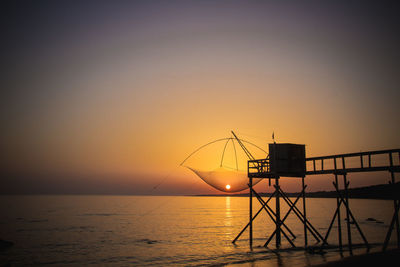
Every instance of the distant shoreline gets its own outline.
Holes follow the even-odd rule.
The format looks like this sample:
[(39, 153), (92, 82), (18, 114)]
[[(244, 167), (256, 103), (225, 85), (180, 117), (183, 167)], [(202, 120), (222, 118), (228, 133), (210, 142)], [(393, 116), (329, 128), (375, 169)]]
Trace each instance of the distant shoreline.
[[(393, 185), (387, 184), (383, 184), (364, 187), (350, 188), (348, 190), (348, 194), (349, 198), (358, 199), (378, 199), (387, 200), (400, 199), (400, 182), (398, 182)], [(16, 193), (0, 194), (0, 197), (11, 196), (138, 196), (149, 197), (154, 196), (185, 197), (183, 196), (196, 197), (248, 197), (248, 193), (237, 193), (239, 194), (232, 193), (210, 194), (194, 194), (190, 195), (180, 194), (131, 194), (127, 193), (121, 194), (111, 194), (91, 193), (63, 193), (62, 194), (56, 193)], [(317, 191), (315, 192), (306, 192), (306, 198), (336, 198), (337, 195), (335, 191)], [(288, 197), (297, 197), (300, 192), (290, 192), (286, 193)], [(264, 197), (268, 197), (272, 195), (271, 193), (264, 192), (259, 194)], [(343, 194), (343, 189), (339, 191)]]
[[(384, 184), (362, 187), (352, 188), (348, 189), (348, 197), (355, 199), (378, 199), (387, 200), (400, 199), (400, 182), (398, 182), (393, 185), (388, 184)], [(336, 191), (318, 191), (316, 192), (306, 192), (306, 197), (311, 198), (336, 198), (337, 194)], [(250, 195), (247, 193), (242, 193), (240, 194), (211, 194), (191, 195), (194, 196), (205, 196), (224, 197), (228, 196), (235, 197), (247, 197)], [(290, 197), (297, 197), (300, 192), (292, 192), (290, 193), (285, 193)], [(267, 197), (271, 196), (273, 193), (260, 193), (260, 196)], [(343, 194), (343, 189), (339, 191)]]

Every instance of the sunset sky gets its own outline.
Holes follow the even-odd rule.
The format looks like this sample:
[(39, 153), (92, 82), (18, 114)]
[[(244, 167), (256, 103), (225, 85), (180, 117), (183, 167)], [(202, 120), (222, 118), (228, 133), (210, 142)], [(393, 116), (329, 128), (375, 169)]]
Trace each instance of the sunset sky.
[[(306, 144), (306, 156), (314, 156), (400, 147), (400, 120), (399, 115), (400, 85), (400, 10), (398, 5), (383, 1), (372, 4), (367, 1), (326, 1), (9, 1), (2, 5), (2, 20), (1, 131), (0, 136), (2, 177), (0, 181), (0, 193), (94, 193), (123, 194), (191, 194), (216, 192), (187, 169), (178, 166), (195, 148), (215, 139), (229, 137), (232, 129), (240, 136), (266, 149), (274, 130), (276, 141)], [(389, 175), (385, 173), (354, 180), (352, 186), (387, 182)], [(309, 178), (310, 190), (331, 190), (331, 178)], [(205, 159), (204, 169), (211, 168)], [(151, 189), (162, 181), (157, 189)]]

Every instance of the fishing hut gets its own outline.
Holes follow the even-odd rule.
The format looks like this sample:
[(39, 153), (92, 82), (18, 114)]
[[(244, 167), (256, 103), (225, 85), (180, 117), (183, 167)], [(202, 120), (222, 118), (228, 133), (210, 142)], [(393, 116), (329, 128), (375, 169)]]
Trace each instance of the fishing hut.
[[(319, 243), (324, 238), (309, 221), (306, 216), (306, 197), (305, 192), (306, 186), (304, 181), (306, 174), (306, 160), (305, 145), (300, 144), (278, 143), (273, 143), (269, 145), (269, 156), (264, 159), (254, 159), (248, 161), (249, 195), (249, 222), (246, 226), (233, 241), (235, 243), (244, 231), (249, 227), (249, 237), (250, 247), (253, 243), (253, 221), (264, 209), (275, 225), (275, 229), (263, 246), (268, 246), (274, 237), (277, 249), (281, 246), (282, 235), (293, 247), (295, 247), (293, 240), (297, 237), (287, 225), (285, 221), (292, 211), (304, 226), (304, 241), (306, 247), (308, 242), (307, 237), (308, 230)], [(279, 184), (281, 177), (300, 178), (302, 185), (302, 190), (293, 202), (282, 189)], [(273, 194), (265, 201), (253, 188), (253, 178), (268, 179), (270, 186), (273, 181), (274, 190)], [(253, 216), (253, 195), (260, 202), (261, 207), (257, 213)], [(287, 213), (282, 216), (281, 211), (281, 201), (285, 202), (289, 207)], [(275, 198), (275, 209), (270, 207), (269, 203), (272, 198)], [(296, 206), (300, 199), (302, 199), (302, 210)]]
[[(308, 234), (312, 235), (317, 242), (321, 242), (322, 247), (328, 245), (328, 238), (335, 221), (337, 222), (337, 227), (339, 246), (341, 253), (344, 248), (341, 215), (341, 205), (345, 209), (347, 237), (347, 246), (351, 255), (353, 250), (351, 226), (353, 224), (363, 240), (365, 245), (369, 249), (369, 244), (350, 208), (348, 192), (349, 184), (347, 177), (348, 173), (387, 171), (391, 176), (389, 183), (395, 185), (395, 172), (400, 172), (400, 149), (383, 150), (323, 156), (306, 158), (305, 145), (282, 143), (275, 143), (269, 144), (269, 157), (262, 159), (254, 159), (249, 155), (248, 167), (249, 189), (249, 222), (236, 237), (232, 242), (235, 243), (244, 232), (249, 228), (249, 244), (252, 248), (253, 240), (253, 221), (264, 209), (275, 225), (275, 229), (264, 244), (266, 247), (275, 238), (276, 248), (280, 248), (283, 236), (294, 248), (293, 240), (297, 237), (284, 222), (292, 211), (304, 226), (304, 247), (308, 247)], [(306, 217), (306, 192), (305, 177), (309, 175), (319, 175), (328, 173), (334, 177), (333, 185), (336, 193), (337, 206), (327, 231), (323, 237)], [(394, 211), (388, 231), (383, 242), (383, 250), (386, 250), (393, 232), (397, 232), (397, 245), (400, 249), (399, 208), (399, 199), (393, 199), (394, 205)], [(298, 178), (301, 182), (303, 188), (293, 202), (280, 187), (279, 180), (283, 177)], [(253, 188), (253, 178), (269, 179), (269, 184), (274, 183), (274, 191), (266, 201)], [(253, 200), (254, 196), (260, 203), (262, 207), (253, 215)], [(282, 217), (281, 210), (281, 201), (289, 205), (289, 209)], [(275, 207), (271, 207), (268, 202), (275, 197)], [(340, 190), (339, 180), (340, 175), (344, 184)], [(302, 209), (297, 208), (297, 204), (302, 198)], [(238, 140), (239, 143), (246, 152), (246, 149), (243, 144)], [(379, 164), (375, 161), (378, 155), (380, 157)], [(347, 163), (351, 160), (352, 164), (349, 168)], [(393, 158), (397, 157), (396, 164)], [(382, 163), (382, 158), (387, 159)]]

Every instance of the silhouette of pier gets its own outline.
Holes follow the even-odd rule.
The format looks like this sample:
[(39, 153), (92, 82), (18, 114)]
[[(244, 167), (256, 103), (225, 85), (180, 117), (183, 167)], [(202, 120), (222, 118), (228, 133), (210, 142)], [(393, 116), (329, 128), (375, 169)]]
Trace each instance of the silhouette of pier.
[[(284, 222), (292, 211), (304, 226), (304, 248), (308, 248), (308, 233), (323, 247), (328, 245), (328, 239), (336, 220), (340, 253), (345, 247), (342, 228), (341, 215), (341, 206), (345, 209), (347, 240), (347, 247), (351, 255), (353, 249), (351, 224), (355, 225), (356, 230), (361, 237), (365, 246), (369, 249), (370, 245), (351, 210), (348, 193), (349, 183), (348, 174), (352, 173), (386, 171), (390, 173), (390, 179), (389, 184), (394, 185), (395, 181), (395, 173), (400, 172), (400, 149), (396, 149), (340, 154), (306, 158), (305, 153), (305, 145), (275, 143), (269, 144), (269, 157), (262, 159), (256, 159), (249, 157), (248, 166), (249, 190), (249, 221), (232, 242), (235, 243), (245, 231), (249, 228), (249, 246), (253, 246), (253, 221), (264, 209), (275, 225), (275, 229), (263, 246), (268, 246), (275, 237), (276, 248), (281, 248), (282, 237), (286, 239), (292, 247), (296, 247), (293, 240), (297, 237)], [(336, 192), (336, 208), (331, 220), (327, 231), (324, 236), (316, 230), (307, 217), (306, 208), (305, 178), (310, 175), (320, 175), (323, 174), (332, 174), (334, 179), (332, 183)], [(386, 235), (383, 241), (382, 249), (386, 250), (394, 231), (396, 232), (397, 242), (397, 247), (400, 248), (399, 209), (400, 203), (398, 196), (393, 202), (393, 215)], [(293, 202), (280, 187), (279, 180), (283, 177), (301, 178), (302, 190)], [(253, 189), (253, 178), (269, 179), (269, 185), (273, 181), (275, 191), (266, 201)], [(253, 216), (253, 196), (260, 202), (261, 207)], [(289, 210), (282, 217), (281, 210), (281, 200), (289, 206)], [(275, 209), (269, 206), (269, 201), (275, 197)], [(301, 198), (302, 206), (301, 210), (296, 206)], [(340, 190), (340, 176), (342, 180), (342, 190)], [(239, 139), (238, 143), (242, 145)]]

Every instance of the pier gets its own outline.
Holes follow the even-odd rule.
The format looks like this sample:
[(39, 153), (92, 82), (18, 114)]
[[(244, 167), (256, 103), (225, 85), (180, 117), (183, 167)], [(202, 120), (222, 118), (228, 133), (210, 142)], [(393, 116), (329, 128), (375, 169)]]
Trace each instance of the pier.
[[(269, 145), (269, 157), (262, 159), (252, 159), (248, 160), (249, 196), (249, 221), (232, 242), (235, 243), (248, 228), (249, 235), (249, 246), (253, 247), (253, 222), (264, 209), (275, 225), (275, 229), (269, 236), (264, 245), (268, 246), (275, 237), (275, 248), (280, 249), (282, 242), (282, 237), (286, 239), (292, 247), (296, 247), (293, 240), (297, 237), (284, 222), (292, 211), (304, 226), (304, 249), (309, 246), (308, 234), (312, 236), (323, 248), (328, 245), (328, 239), (336, 221), (340, 253), (347, 248), (351, 255), (353, 250), (351, 224), (354, 224), (358, 233), (361, 237), (366, 248), (370, 248), (368, 241), (351, 210), (348, 193), (349, 186), (348, 175), (352, 173), (385, 171), (390, 173), (389, 184), (394, 185), (395, 181), (395, 173), (400, 172), (400, 149), (382, 150), (312, 157), (307, 158), (305, 154), (305, 145), (273, 143)], [(329, 224), (327, 232), (322, 235), (312, 224), (307, 217), (306, 196), (305, 192), (307, 187), (305, 180), (308, 175), (333, 175), (333, 185), (336, 192), (336, 209)], [(397, 247), (400, 248), (399, 210), (399, 197), (393, 200), (393, 215), (386, 235), (383, 239), (382, 251), (386, 250), (392, 237), (396, 231)], [(283, 177), (288, 178), (298, 178), (303, 188), (293, 202), (280, 187), (279, 182)], [(273, 181), (275, 192), (265, 201), (253, 188), (253, 178), (269, 179), (269, 185)], [(261, 203), (261, 207), (253, 216), (253, 196)], [(290, 207), (286, 214), (281, 214), (281, 201)], [(271, 207), (268, 202), (275, 197), (275, 207)], [(344, 244), (344, 228), (345, 228), (348, 243)], [(341, 222), (342, 215), (346, 217), (345, 226)], [(297, 208), (300, 198), (302, 203), (302, 209)], [(341, 215), (341, 207), (344, 207), (345, 213)], [(339, 188), (342, 183), (342, 189)]]

